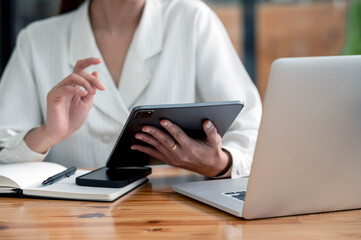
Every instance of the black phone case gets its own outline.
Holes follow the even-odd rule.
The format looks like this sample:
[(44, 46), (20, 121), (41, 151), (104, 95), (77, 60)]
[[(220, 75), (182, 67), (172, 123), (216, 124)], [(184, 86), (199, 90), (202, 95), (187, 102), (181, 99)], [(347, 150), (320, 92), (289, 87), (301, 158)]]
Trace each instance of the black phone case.
[[(114, 169), (110, 169), (106, 167), (102, 167), (102, 168), (97, 169), (86, 174), (80, 176), (76, 178), (76, 184), (82, 186), (102, 187), (117, 188), (123, 187), (129, 184), (147, 176), (151, 174), (152, 170), (148, 167), (127, 167), (121, 169), (127, 169), (133, 169), (135, 168), (140, 170), (139, 174), (130, 177), (124, 180), (118, 180), (119, 175), (116, 168)], [(106, 177), (103, 178), (105, 179), (98, 178), (94, 178), (88, 177), (92, 174), (96, 173), (98, 171), (106, 171)]]
[(131, 145), (136, 144), (146, 145), (145, 143), (135, 138), (135, 134), (141, 131), (142, 127), (146, 125), (154, 126), (166, 131), (160, 124), (161, 119), (167, 119), (178, 125), (190, 137), (198, 139), (206, 137), (203, 128), (204, 121), (211, 120), (217, 129), (218, 133), (223, 136), (245, 105), (239, 101), (226, 101), (224, 102), (203, 103), (181, 104), (153, 105), (140, 106), (133, 108), (122, 131), (119, 136), (106, 165), (108, 168), (112, 168), (128, 166), (143, 166), (149, 164), (149, 156), (143, 153), (137, 151), (131, 150)]

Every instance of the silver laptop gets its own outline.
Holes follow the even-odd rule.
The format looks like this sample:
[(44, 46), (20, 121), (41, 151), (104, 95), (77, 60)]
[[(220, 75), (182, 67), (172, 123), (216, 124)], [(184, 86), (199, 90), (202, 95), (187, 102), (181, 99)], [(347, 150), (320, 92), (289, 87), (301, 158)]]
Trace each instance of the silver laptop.
[(361, 208), (361, 56), (340, 56), (336, 57), (288, 58), (276, 60), (272, 65), (264, 104), (263, 114), (250, 177), (246, 178), (202, 181), (175, 185), (171, 188), (180, 193), (220, 209), (236, 216), (251, 219), (322, 212)]

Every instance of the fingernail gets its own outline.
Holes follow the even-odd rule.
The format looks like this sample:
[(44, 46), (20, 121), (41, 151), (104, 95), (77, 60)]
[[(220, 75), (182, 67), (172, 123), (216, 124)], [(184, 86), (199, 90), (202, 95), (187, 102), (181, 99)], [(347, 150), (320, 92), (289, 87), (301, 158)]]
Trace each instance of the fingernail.
[(206, 123), (206, 128), (209, 130), (212, 126), (212, 125), (211, 121), (208, 121), (207, 125)]
[(142, 140), (142, 136), (140, 134), (136, 134), (135, 137), (137, 139)]
[(161, 121), (161, 123), (160, 121), (161, 125), (165, 127), (168, 126), (168, 122), (166, 121)]
[(145, 127), (143, 127), (142, 130), (144, 132), (149, 132), (150, 131), (149, 128)]

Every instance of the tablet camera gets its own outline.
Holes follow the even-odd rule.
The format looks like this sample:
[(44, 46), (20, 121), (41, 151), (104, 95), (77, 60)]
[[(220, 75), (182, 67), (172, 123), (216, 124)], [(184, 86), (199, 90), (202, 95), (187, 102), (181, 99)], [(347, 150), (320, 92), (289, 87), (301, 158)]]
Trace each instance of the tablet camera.
[(147, 110), (143, 111), (140, 111), (136, 113), (136, 118), (150, 118), (153, 114), (154, 111), (152, 110)]

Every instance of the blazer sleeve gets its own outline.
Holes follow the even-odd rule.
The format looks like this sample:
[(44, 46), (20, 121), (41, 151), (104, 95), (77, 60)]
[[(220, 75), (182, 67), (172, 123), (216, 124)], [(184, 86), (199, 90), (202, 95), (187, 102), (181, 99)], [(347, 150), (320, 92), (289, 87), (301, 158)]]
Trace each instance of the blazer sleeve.
[(222, 139), (223, 148), (229, 151), (232, 156), (232, 167), (226, 175), (231, 175), (232, 178), (248, 176), (250, 172), (262, 111), (260, 96), (239, 58), (221, 22), (212, 10), (211, 10), (204, 4), (198, 15), (196, 59), (197, 95), (200, 101), (214, 101), (241, 100), (246, 105)]
[(22, 30), (19, 34), (15, 48), (2, 76), (0, 83), (0, 163), (11, 163), (33, 161), (42, 161), (48, 153), (42, 154), (32, 151), (26, 144), (24, 140), (25, 135), (32, 129), (44, 123), (43, 122), (40, 105), (35, 80), (30, 65), (30, 59), (31, 45), (30, 40), (27, 36), (27, 30)]

